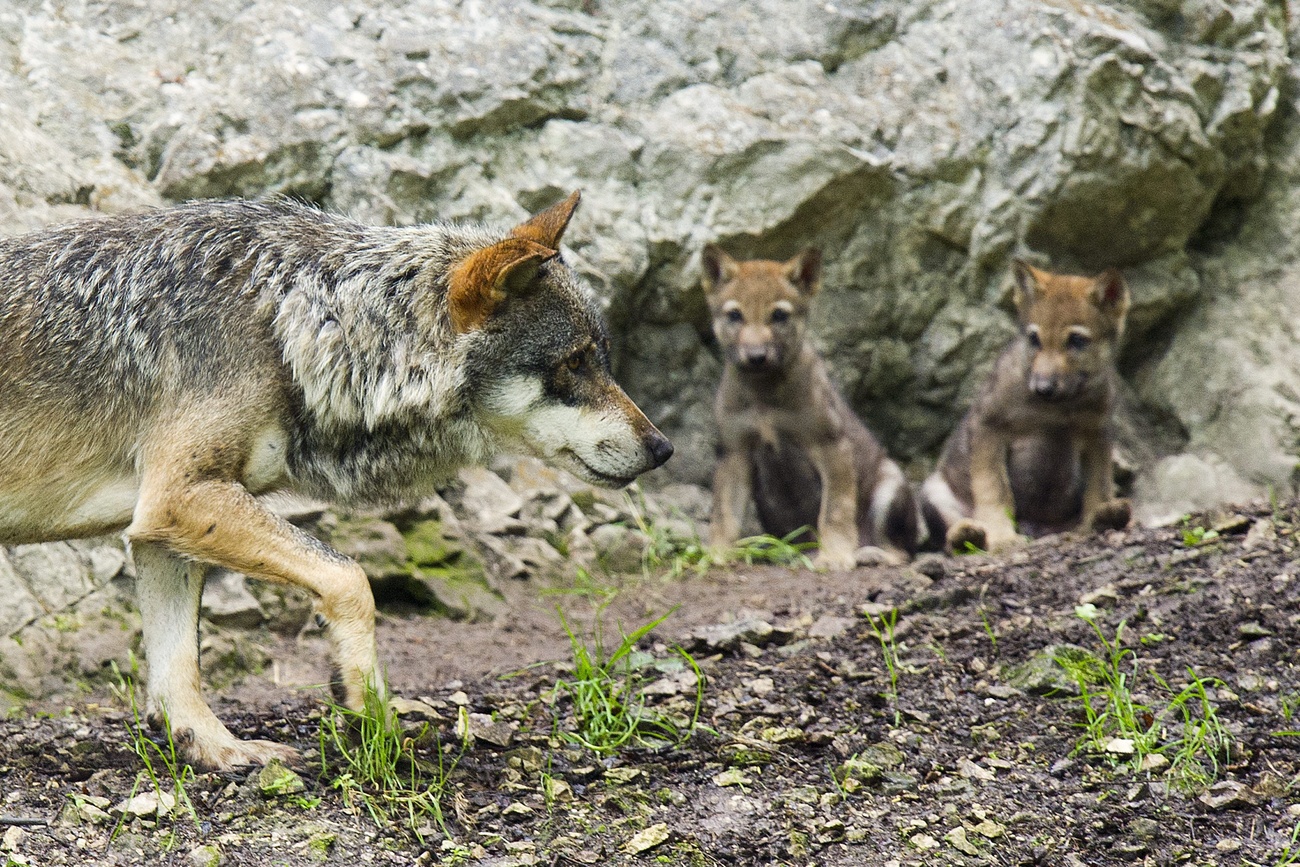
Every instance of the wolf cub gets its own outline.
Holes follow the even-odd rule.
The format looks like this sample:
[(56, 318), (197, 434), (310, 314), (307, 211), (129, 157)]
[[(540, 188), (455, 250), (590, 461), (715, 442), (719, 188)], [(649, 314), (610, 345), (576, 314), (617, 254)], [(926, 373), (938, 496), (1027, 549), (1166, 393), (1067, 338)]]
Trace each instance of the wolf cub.
[[(841, 570), (872, 560), (905, 561), (916, 549), (919, 515), (905, 476), (832, 385), (826, 366), (807, 338), (808, 306), (820, 286), (821, 254), (808, 248), (787, 262), (735, 260), (713, 244), (703, 250), (703, 283), (712, 317), (713, 330), (725, 355), (725, 367), (714, 407), (721, 441), (715, 479), (710, 544), (719, 549), (734, 544), (751, 494), (764, 532), (784, 536), (803, 526), (815, 527), (819, 544), (818, 567)], [(858, 551), (861, 546), (876, 546), (876, 552)]]
[(1116, 393), (1115, 354), (1131, 299), (1119, 271), (1111, 268), (1095, 278), (1057, 275), (1018, 261), (1014, 265), (1014, 300), (1020, 323), (1020, 333), (997, 360), (994, 370), (944, 449), (936, 469), (921, 487), (922, 511), (932, 540), (943, 542), (947, 550), (962, 551), (972, 546), (993, 551), (1017, 542), (1021, 533), (1033, 537), (1080, 527), (1086, 530), (1120, 528), (1128, 524), (1131, 511), (1129, 501), (1113, 497), (1111, 422)]

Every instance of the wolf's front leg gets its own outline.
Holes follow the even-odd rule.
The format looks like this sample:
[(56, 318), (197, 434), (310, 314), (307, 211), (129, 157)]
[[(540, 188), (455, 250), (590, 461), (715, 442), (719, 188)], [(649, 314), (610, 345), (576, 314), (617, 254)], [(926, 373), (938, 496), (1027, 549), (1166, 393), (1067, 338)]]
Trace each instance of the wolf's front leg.
[[(378, 668), (374, 632), (375, 607), (368, 581), (359, 565), (263, 508), (239, 483), (213, 480), (173, 484), (166, 478), (149, 478), (147, 473), (136, 515), (128, 533), (134, 546), (149, 545), (165, 548), (171, 552), (244, 573), (254, 578), (303, 587), (316, 597), (316, 608), (332, 642), (336, 672), (333, 682), (337, 699), (353, 710), (363, 710), (368, 686), (385, 696), (385, 684)], [(260, 762), (275, 757), (271, 752), (255, 750), (249, 758)], [(185, 622), (192, 639), (197, 600)], [(200, 703), (195, 672), (190, 704)], [(163, 641), (159, 647), (165, 661), (174, 641)], [(225, 767), (237, 762), (225, 761), (217, 763)]]
[(136, 585), (137, 601), (142, 618), (144, 652), (147, 665), (147, 715), (154, 728), (169, 726), (173, 737), (191, 763), (204, 768), (224, 769), (242, 765), (264, 764), (275, 758), (288, 762), (298, 762), (298, 753), (290, 747), (266, 741), (242, 741), (234, 737), (213, 713), (201, 696), (197, 632), (205, 566), (177, 555), (160, 544), (136, 540), (130, 545), (137, 575)]
[(809, 449), (809, 455), (822, 480), (822, 496), (817, 527), (819, 551), (814, 563), (817, 568), (839, 571), (849, 570), (857, 565), (856, 553), (859, 539), (857, 523), (857, 481), (853, 450), (847, 439), (841, 439)]

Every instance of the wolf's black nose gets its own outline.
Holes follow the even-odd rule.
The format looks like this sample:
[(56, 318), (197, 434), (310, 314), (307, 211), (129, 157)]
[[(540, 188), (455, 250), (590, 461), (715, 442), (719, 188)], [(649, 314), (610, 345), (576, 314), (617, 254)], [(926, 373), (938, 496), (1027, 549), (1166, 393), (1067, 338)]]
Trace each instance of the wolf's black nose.
[(650, 438), (648, 445), (649, 450), (654, 462), (654, 467), (662, 466), (674, 453), (674, 448), (670, 440), (655, 431)]

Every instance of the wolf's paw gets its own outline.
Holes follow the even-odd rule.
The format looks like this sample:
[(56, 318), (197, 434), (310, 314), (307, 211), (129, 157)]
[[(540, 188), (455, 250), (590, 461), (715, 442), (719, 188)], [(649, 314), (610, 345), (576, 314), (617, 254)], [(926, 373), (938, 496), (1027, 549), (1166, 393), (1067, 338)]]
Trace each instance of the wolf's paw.
[(301, 754), (294, 748), (274, 742), (262, 740), (240, 740), (232, 737), (228, 740), (223, 739), (218, 743), (189, 743), (185, 746), (184, 753), (191, 764), (201, 768), (222, 771), (249, 766), (269, 764), (276, 759), (286, 765), (302, 768), (304, 764)]
[(978, 522), (966, 518), (953, 524), (948, 530), (946, 536), (946, 542), (947, 550), (952, 553), (961, 554), (977, 551), (986, 551), (988, 544), (988, 535), (985, 527)]
[(1120, 530), (1128, 526), (1132, 516), (1132, 508), (1129, 499), (1117, 498), (1101, 504), (1091, 519), (1089, 528), (1096, 532), (1102, 532), (1108, 530)]

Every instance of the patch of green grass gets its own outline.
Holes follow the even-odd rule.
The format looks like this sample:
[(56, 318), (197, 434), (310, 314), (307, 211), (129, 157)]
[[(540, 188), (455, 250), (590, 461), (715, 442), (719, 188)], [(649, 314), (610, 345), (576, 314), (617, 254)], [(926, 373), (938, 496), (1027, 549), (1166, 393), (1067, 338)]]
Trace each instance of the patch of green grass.
[[(1097, 609), (1089, 604), (1076, 607), (1076, 615), (1090, 624), (1104, 652), (1098, 657), (1077, 658), (1061, 655), (1056, 660), (1079, 687), (1080, 695), (1070, 700), (1078, 702), (1084, 716), (1083, 732), (1076, 745), (1076, 752), (1084, 751), (1105, 756), (1118, 764), (1127, 753), (1135, 771), (1144, 768), (1150, 755), (1160, 755), (1168, 761), (1167, 780), (1187, 793), (1203, 790), (1217, 780), (1221, 762), (1228, 757), (1234, 743), (1209, 700), (1207, 689), (1224, 685), (1216, 678), (1201, 678), (1188, 668), (1189, 684), (1178, 691), (1152, 669), (1147, 674), (1154, 685), (1170, 697), (1162, 706), (1146, 704), (1133, 696), (1141, 677), (1137, 653), (1123, 645), (1125, 622), (1118, 624), (1113, 637), (1108, 638), (1097, 620)], [(1127, 741), (1132, 750), (1126, 753), (1112, 749), (1118, 741)]]
[(901, 712), (898, 702), (899, 697), (898, 686), (900, 670), (897, 645), (895, 639), (895, 631), (898, 615), (897, 609), (891, 609), (877, 618), (869, 613), (865, 615), (869, 625), (881, 648), (882, 654), (890, 679), (890, 691), (886, 696), (894, 706), (894, 723), (896, 728), (901, 725)]
[[(349, 809), (367, 814), (381, 828), (400, 826), (413, 833), (422, 841), (435, 827), (450, 839), (441, 804), (448, 787), (451, 775), (469, 743), (463, 740), (455, 756), (444, 750), (427, 723), (408, 734), (379, 691), (367, 685), (363, 710), (352, 710), (329, 701), (319, 729), (319, 747), (323, 780), (340, 794)], [(432, 747), (431, 760), (418, 755), (425, 744)], [(468, 725), (462, 725), (459, 730), (468, 731)]]
[(748, 565), (769, 564), (812, 568), (812, 562), (805, 552), (816, 547), (816, 543), (794, 541), (809, 531), (809, 527), (801, 527), (782, 537), (763, 534), (742, 538), (723, 553), (711, 550), (694, 530), (685, 535), (678, 529), (648, 519), (645, 499), (639, 488), (626, 496), (638, 530), (648, 540), (642, 556), (642, 567), (646, 574), (662, 572), (675, 579), (689, 570), (701, 575), (714, 565), (738, 562)]
[[(195, 825), (199, 825), (198, 815), (186, 787), (195, 780), (195, 771), (182, 757), (174, 739), (171, 725), (164, 708), (161, 715), (165, 738), (160, 742), (150, 738), (138, 703), (135, 682), (138, 667), (133, 656), (131, 676), (124, 675), (114, 661), (110, 665), (115, 682), (109, 686), (130, 709), (132, 719), (126, 725), (132, 749), (144, 766), (142, 771), (138, 772), (128, 799), (135, 797), (147, 778), (161, 804), (166, 791), (164, 780), (171, 785), (170, 797), (175, 798), (175, 807), (183, 806)], [(114, 828), (111, 837), (115, 839), (126, 819), (125, 812)]]
[(1280, 704), (1281, 712), (1285, 721), (1290, 723), (1300, 707), (1300, 693), (1292, 692), (1281, 697)]
[(644, 495), (638, 484), (625, 495), (637, 528), (648, 541), (642, 555), (642, 570), (646, 573), (665, 571), (674, 579), (688, 570), (701, 574), (712, 565), (712, 558), (706, 546), (695, 532), (685, 535), (671, 527), (651, 521), (647, 516), (647, 507)]
[(1288, 841), (1278, 853), (1278, 858), (1269, 865), (1243, 858), (1242, 864), (1246, 867), (1290, 867), (1300, 864), (1300, 820), (1293, 827)]
[(1167, 776), (1173, 784), (1186, 792), (1196, 792), (1206, 789), (1218, 779), (1221, 761), (1227, 760), (1233, 745), (1232, 737), (1223, 725), (1207, 695), (1206, 684), (1219, 688), (1223, 682), (1210, 678), (1198, 678), (1190, 667), (1186, 670), (1190, 681), (1187, 686), (1175, 693), (1168, 683), (1152, 671), (1152, 677), (1168, 692), (1174, 694), (1162, 716), (1178, 715), (1182, 719), (1176, 735), (1163, 749), (1171, 763)]
[(573, 585), (566, 587), (554, 587), (542, 588), (540, 592), (542, 596), (574, 596), (588, 600), (598, 607), (604, 607), (614, 600), (620, 592), (619, 588), (610, 585), (594, 576), (585, 568), (578, 566), (575, 570)]
[[(611, 652), (606, 647), (599, 611), (589, 645), (570, 625), (562, 610), (556, 608), (570, 643), (574, 663), (571, 676), (558, 679), (552, 690), (552, 711), (558, 737), (599, 754), (608, 754), (630, 744), (648, 747), (680, 742), (690, 735), (698, 721), (703, 699), (704, 677), (693, 657), (679, 646), (673, 651), (695, 675), (694, 709), (689, 719), (683, 722), (648, 707), (643, 690), (656, 660), (636, 650), (637, 643), (669, 616), (672, 611), (625, 634)], [(572, 729), (566, 729), (561, 725), (562, 703), (572, 712)]]
[(816, 543), (794, 541), (809, 531), (809, 527), (800, 527), (780, 538), (766, 534), (747, 537), (738, 540), (727, 555), (727, 562), (742, 562), (747, 565), (764, 564), (795, 566), (811, 569), (813, 564), (806, 552), (816, 547)]

